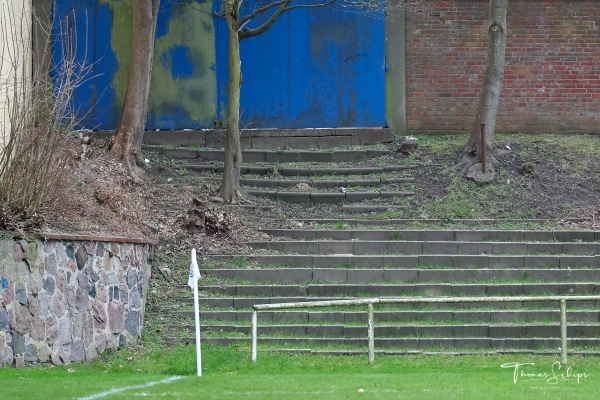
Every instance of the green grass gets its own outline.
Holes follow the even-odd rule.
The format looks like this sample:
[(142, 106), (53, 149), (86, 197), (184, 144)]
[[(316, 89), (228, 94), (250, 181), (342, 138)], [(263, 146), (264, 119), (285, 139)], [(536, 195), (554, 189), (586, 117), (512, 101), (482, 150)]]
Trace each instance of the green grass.
[[(414, 326), (414, 325), (425, 326), (469, 325), (472, 326), (503, 326), (526, 325), (537, 325), (560, 324), (558, 313), (555, 319), (551, 319), (511, 320), (510, 322), (496, 321), (478, 321), (470, 322), (459, 319), (415, 319), (413, 320), (405, 319), (393, 321), (387, 320), (381, 321), (376, 320), (375, 327)], [(287, 319), (274, 321), (260, 321), (260, 316), (258, 327), (265, 326), (289, 326), (293, 325), (314, 326), (355, 326), (367, 328), (365, 321), (356, 320), (343, 322), (328, 320), (320, 320), (316, 322), (308, 322), (304, 319), (293, 320)], [(250, 318), (244, 321), (236, 321), (215, 319), (203, 318), (201, 322), (209, 330), (216, 330), (210, 326), (247, 327), (251, 326)], [(193, 329), (193, 321), (180, 318), (178, 322), (174, 317), (174, 321), (168, 322), (168, 327), (177, 329), (182, 328), (186, 330)], [(585, 322), (569, 321), (569, 325), (593, 325), (595, 322), (583, 321)]]
[(248, 259), (245, 257), (237, 257), (232, 260), (233, 267), (234, 266), (238, 268), (243, 268), (247, 267), (250, 263)]
[[(592, 156), (600, 156), (600, 149), (597, 135), (575, 135), (553, 134), (538, 135), (520, 134), (497, 134), (495, 140), (516, 140), (524, 147), (532, 144), (541, 143), (545, 146), (552, 147), (559, 146), (565, 149), (573, 150), (579, 152)], [(464, 146), (468, 139), (468, 135), (424, 135), (418, 136), (419, 146), (439, 153), (453, 153), (456, 149)]]
[[(437, 222), (420, 221), (416, 220), (403, 222), (401, 226), (392, 224), (386, 225), (370, 225), (362, 223), (356, 223), (350, 219), (345, 222), (354, 229), (373, 230), (377, 231), (382, 230), (397, 230), (399, 239), (396, 240), (402, 240), (402, 230), (428, 229), (431, 230), (448, 230), (452, 229), (463, 230), (548, 230), (556, 229), (559, 230), (563, 229), (578, 230), (589, 230), (589, 228), (574, 226), (567, 228), (562, 225), (548, 221), (541, 222), (523, 221), (503, 221), (498, 218), (494, 224), (476, 223), (469, 223), (458, 220), (448, 219), (444, 219), (441, 221)], [(328, 230), (335, 229), (335, 225), (330, 223), (308, 225), (302, 229)], [(374, 219), (372, 215), (378, 215), (376, 213), (368, 215)], [(355, 217), (360, 217), (360, 214)], [(382, 217), (380, 219), (387, 219)]]
[(523, 195), (515, 186), (508, 183), (504, 180), (498, 179), (493, 183), (481, 186), (470, 180), (466, 180), (455, 175), (448, 176), (451, 182), (447, 189), (447, 193), (433, 201), (422, 206), (418, 212), (420, 217), (433, 218), (467, 218), (471, 219), (484, 218), (489, 215), (495, 215), (499, 218), (535, 218), (539, 210), (531, 209), (526, 213), (518, 213), (514, 210), (513, 203), (514, 199)]
[[(193, 346), (174, 346), (168, 350), (155, 344), (104, 355), (91, 363), (51, 368), (15, 369), (7, 368), (0, 370), (0, 381), (3, 399), (70, 399), (92, 396), (105, 391), (159, 381), (176, 375), (184, 377), (174, 382), (116, 392), (103, 398), (120, 399), (141, 397), (175, 399), (242, 399), (247, 398), (270, 399), (442, 399), (544, 399), (548, 398), (591, 399), (600, 397), (600, 365), (594, 357), (570, 357), (570, 374), (587, 374), (584, 379), (554, 382), (552, 364), (558, 361), (557, 356), (521, 355), (473, 356), (434, 356), (414, 355), (393, 357), (377, 356), (374, 365), (368, 365), (366, 356), (339, 356), (259, 352), (257, 364), (252, 364), (248, 349), (203, 345), (203, 377), (195, 377), (195, 355)], [(514, 383), (514, 367), (501, 368), (508, 363), (536, 363), (520, 367), (525, 374), (547, 374), (547, 379), (536, 381), (521, 377)], [(561, 369), (554, 365), (555, 375), (566, 374), (566, 366)]]
[[(111, 398), (151, 397), (208, 399), (273, 398), (308, 399), (312, 398), (469, 399), (535, 399), (550, 398), (587, 399), (600, 398), (600, 364), (597, 357), (569, 357), (570, 365), (575, 373), (588, 373), (590, 377), (578, 383), (573, 381), (557, 382), (553, 385), (543, 381), (513, 381), (513, 370), (499, 367), (509, 362), (536, 363), (525, 368), (528, 373), (547, 374), (552, 372), (552, 365), (559, 357), (520, 354), (508, 356), (432, 356), (416, 355), (393, 357), (377, 356), (374, 366), (369, 366), (365, 355), (353, 357), (335, 357), (317, 354), (294, 354), (266, 352), (266, 343), (260, 344), (259, 361), (256, 365), (251, 364), (248, 345), (223, 347), (204, 345), (204, 378), (195, 378), (194, 346), (163, 348), (150, 342), (138, 348), (105, 355), (92, 363), (68, 367), (42, 368), (31, 370), (0, 370), (0, 381), (4, 389), (1, 398), (75, 398), (117, 387), (133, 385), (181, 374), (183, 379), (172, 383), (115, 394)], [(440, 218), (439, 223), (411, 222), (401, 225), (402, 229), (416, 228), (447, 229), (551, 229), (557, 226), (551, 222), (546, 223), (505, 221), (494, 224), (473, 224), (451, 220), (455, 218), (474, 218), (492, 215), (501, 218), (535, 218), (539, 213), (535, 206), (519, 213), (514, 210), (513, 201), (523, 196), (522, 189), (507, 181), (509, 177), (501, 170), (499, 178), (492, 184), (481, 187), (448, 174), (437, 178), (451, 181), (447, 194), (431, 202), (415, 205), (412, 217)], [(543, 147), (557, 147), (567, 155), (559, 168), (572, 174), (581, 174), (590, 166), (588, 159), (575, 157), (579, 152), (591, 157), (600, 155), (597, 137), (576, 136), (567, 141), (544, 136)], [(419, 146), (450, 155), (466, 143), (467, 135), (440, 137), (419, 137)], [(382, 305), (376, 311), (407, 310), (456, 311), (468, 313), (470, 309), (449, 305)], [(526, 161), (528, 153), (540, 146), (540, 136), (518, 136), (521, 145), (516, 152)], [(158, 282), (151, 286), (151, 302), (156, 314), (167, 294)], [(344, 230), (356, 227), (351, 219), (345, 216), (319, 228)], [(373, 219), (406, 218), (409, 214), (390, 209), (390, 212), (364, 215)], [(172, 258), (176, 275), (185, 276), (189, 261)], [(241, 256), (230, 261), (237, 269), (257, 265), (246, 257)], [(204, 284), (253, 284), (247, 280), (205, 280)], [(320, 208), (313, 207), (306, 211), (297, 206), (288, 207), (299, 215), (315, 216)], [(319, 311), (364, 311), (364, 307), (333, 307)], [(507, 304), (508, 309), (524, 310), (545, 309), (527, 303), (523, 307)], [(454, 323), (450, 321), (423, 320), (413, 322), (420, 325)], [(535, 282), (524, 279), (483, 281), (477, 283)], [(399, 160), (399, 164), (411, 164), (420, 160), (415, 155)], [(153, 321), (149, 318), (145, 325), (162, 328), (166, 320)], [(413, 199), (393, 199), (394, 204), (413, 205)], [(377, 226), (362, 226), (366, 229), (397, 229), (401, 226)], [(491, 303), (476, 310), (496, 310), (502, 307)], [(342, 176), (317, 175), (311, 179), (341, 179)], [(380, 166), (389, 163), (389, 157), (382, 157), (372, 163)], [(318, 166), (352, 166), (352, 163), (326, 163)], [(314, 167), (314, 163), (293, 163), (288, 166)], [(232, 332), (213, 332), (212, 336), (234, 336)], [(588, 309), (573, 302), (569, 309)], [(277, 211), (283, 219), (290, 211)], [(173, 318), (167, 322), (180, 322), (189, 320)], [(402, 240), (400, 230), (393, 240)], [(273, 167), (275, 176), (281, 165)], [(530, 324), (537, 321), (517, 321)], [(379, 173), (384, 177), (393, 173)], [(360, 174), (356, 179), (368, 178)], [(184, 325), (174, 329), (185, 330)], [(272, 206), (278, 203), (265, 201)]]
[(527, 151), (527, 145), (540, 144), (549, 148), (558, 147), (564, 150), (578, 153), (589, 156), (596, 157), (600, 156), (600, 146), (598, 146), (598, 135), (575, 135), (553, 134), (549, 134), (545, 135), (498, 135), (496, 139), (516, 139), (523, 145), (524, 149), (523, 151)]
[(456, 149), (464, 146), (468, 139), (468, 135), (425, 135), (423, 136), (418, 136), (419, 144), (420, 147), (428, 149), (434, 152), (444, 153), (449, 154), (454, 153)]

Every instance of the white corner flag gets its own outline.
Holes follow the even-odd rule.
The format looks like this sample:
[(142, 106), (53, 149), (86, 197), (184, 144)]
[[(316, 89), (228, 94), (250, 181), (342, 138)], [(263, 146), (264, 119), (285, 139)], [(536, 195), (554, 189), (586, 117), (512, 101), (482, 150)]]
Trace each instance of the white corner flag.
[(194, 288), (195, 282), (197, 285), (197, 280), (201, 278), (200, 274), (199, 269), (196, 258), (196, 250), (192, 248), (191, 255), (191, 260), (188, 277), (188, 284), (192, 290)]
[(193, 289), (195, 317), (196, 348), (197, 362), (197, 376), (202, 376), (201, 355), (200, 329), (199, 310), (198, 287), (198, 279), (200, 279), (200, 275), (196, 257), (196, 250), (192, 248), (191, 253), (191, 261), (190, 268), (188, 276), (188, 285)]

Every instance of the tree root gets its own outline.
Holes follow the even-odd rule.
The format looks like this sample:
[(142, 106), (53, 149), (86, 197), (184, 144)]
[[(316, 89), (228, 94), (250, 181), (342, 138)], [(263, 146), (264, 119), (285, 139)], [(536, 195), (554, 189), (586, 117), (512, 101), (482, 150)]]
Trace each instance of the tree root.
[(447, 173), (456, 172), (460, 176), (466, 176), (467, 172), (473, 165), (477, 163), (476, 158), (472, 157), (467, 154), (464, 154), (461, 161), (458, 163), (442, 171), (443, 173)]
[[(457, 175), (462, 176), (466, 176), (467, 173), (472, 166), (479, 163), (478, 157), (473, 157), (466, 153), (465, 153), (462, 158), (460, 162), (442, 171), (444, 173), (457, 172)], [(489, 156), (487, 160), (487, 164), (495, 165), (493, 166), (499, 165), (499, 161), (493, 156)]]
[(133, 158), (138, 158), (136, 157), (128, 156), (123, 160), (123, 164), (126, 170), (130, 176), (134, 184), (142, 184), (146, 179), (145, 173), (141, 169)]
[(212, 201), (223, 203), (234, 205), (241, 205), (256, 204), (251, 201), (247, 199), (243, 196), (239, 190), (234, 190), (233, 195), (229, 198), (225, 196), (221, 193), (217, 196), (212, 197)]

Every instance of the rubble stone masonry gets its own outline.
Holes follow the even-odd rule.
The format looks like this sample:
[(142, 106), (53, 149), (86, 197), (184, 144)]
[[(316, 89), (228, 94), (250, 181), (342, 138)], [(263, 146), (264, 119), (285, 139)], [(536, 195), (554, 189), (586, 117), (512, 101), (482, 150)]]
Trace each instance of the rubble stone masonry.
[(139, 337), (142, 329), (148, 284), (150, 276), (149, 255), (149, 244), (142, 241), (118, 242), (107, 238), (64, 237), (41, 240), (0, 239), (0, 366), (25, 366), (32, 363), (52, 363), (57, 365), (91, 360), (104, 350), (122, 347)]

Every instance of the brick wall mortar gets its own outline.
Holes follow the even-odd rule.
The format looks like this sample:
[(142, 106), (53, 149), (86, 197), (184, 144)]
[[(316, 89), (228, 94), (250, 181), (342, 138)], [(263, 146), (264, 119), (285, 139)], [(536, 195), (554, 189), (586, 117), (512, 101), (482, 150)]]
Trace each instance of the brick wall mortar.
[[(586, 0), (571, 1), (553, 0), (534, 2), (523, 0), (513, 0), (509, 2), (505, 77), (497, 123), (497, 131), (519, 131), (533, 133), (600, 132), (597, 103), (600, 98), (600, 10), (596, 1)], [(406, 14), (406, 71), (407, 93), (407, 125), (410, 132), (452, 133), (469, 131), (474, 125), (479, 93), (486, 61), (488, 2), (473, 0), (428, 1), (429, 7), (425, 12), (411, 12)]]

